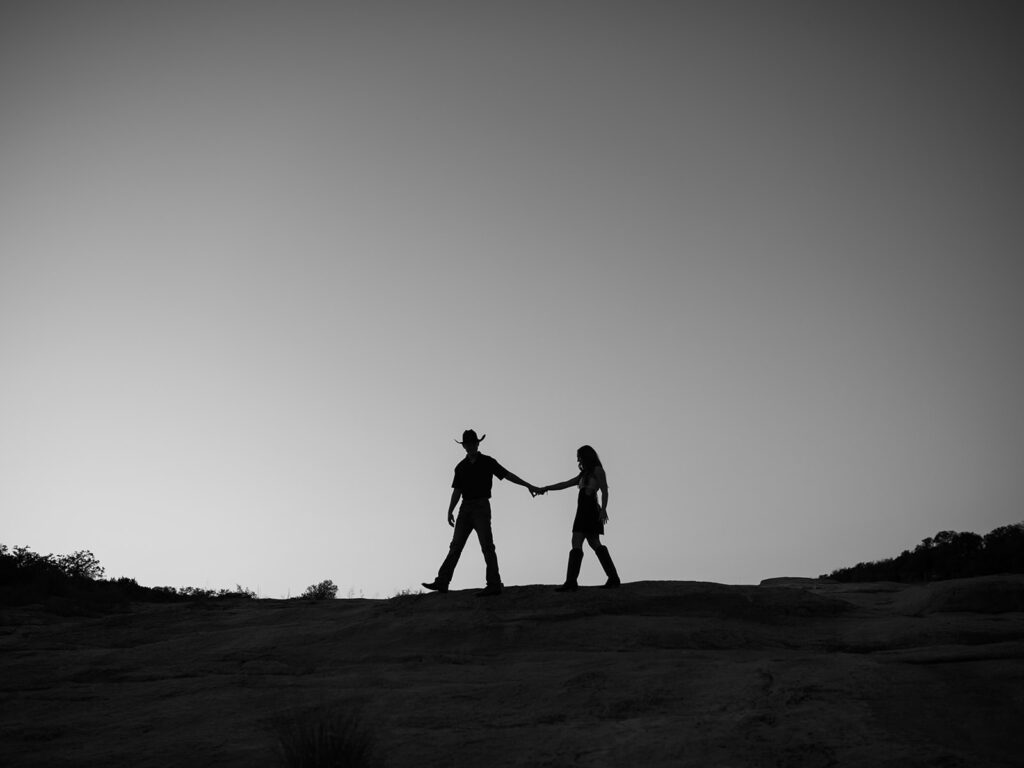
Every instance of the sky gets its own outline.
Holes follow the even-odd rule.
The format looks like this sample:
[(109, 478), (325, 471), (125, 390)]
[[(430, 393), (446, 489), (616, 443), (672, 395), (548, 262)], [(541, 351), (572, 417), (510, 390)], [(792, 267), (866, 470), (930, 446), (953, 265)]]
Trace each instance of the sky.
[[(608, 544), (623, 580), (700, 580), (743, 585), (778, 576), (814, 576), (862, 561), (892, 557), (940, 530), (986, 531), (1024, 519), (1024, 301), (1024, 98), (1024, 12), (1017, 2), (513, 2), (5, 1), (0, 13), (0, 541), (48, 554), (90, 549), (112, 577), (128, 576), (147, 586), (245, 587), (272, 599), (330, 578), (343, 596), (386, 597), (433, 579), (451, 540), (446, 514), (462, 429), (487, 434), (481, 449), (528, 482), (549, 485), (576, 475), (575, 449), (589, 443), (601, 454), (610, 485)], [(537, 498), (507, 481), (493, 490), (494, 535), (505, 585), (561, 583), (576, 498), (572, 489)], [(485, 567), (474, 537), (467, 546), (451, 588), (482, 587)], [(604, 581), (595, 556), (586, 556), (580, 582)]]

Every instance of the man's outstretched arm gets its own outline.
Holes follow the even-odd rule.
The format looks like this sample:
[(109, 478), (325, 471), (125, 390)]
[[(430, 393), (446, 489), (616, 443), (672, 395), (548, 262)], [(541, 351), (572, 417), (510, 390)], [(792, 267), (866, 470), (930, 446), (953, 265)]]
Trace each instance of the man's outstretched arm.
[(515, 484), (528, 488), (533, 494), (538, 490), (536, 486), (523, 480), (514, 474), (506, 470), (505, 478)]

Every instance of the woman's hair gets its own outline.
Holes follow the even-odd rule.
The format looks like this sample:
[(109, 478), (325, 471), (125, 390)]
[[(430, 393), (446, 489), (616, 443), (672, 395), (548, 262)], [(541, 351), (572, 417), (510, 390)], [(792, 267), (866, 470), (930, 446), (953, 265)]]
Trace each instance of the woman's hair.
[(585, 473), (591, 473), (595, 468), (603, 466), (594, 448), (588, 445), (584, 445), (579, 448), (577, 452), (577, 457)]

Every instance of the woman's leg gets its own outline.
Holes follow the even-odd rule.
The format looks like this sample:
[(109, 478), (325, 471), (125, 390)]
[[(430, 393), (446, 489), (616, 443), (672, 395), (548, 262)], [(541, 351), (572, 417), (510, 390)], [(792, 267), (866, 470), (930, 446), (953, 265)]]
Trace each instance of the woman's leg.
[(609, 588), (619, 586), (621, 582), (607, 547), (601, 544), (599, 537), (595, 535), (588, 540), (595, 552), (607, 576), (607, 581), (604, 587)]
[(560, 592), (571, 591), (575, 591), (578, 587), (577, 581), (583, 557), (583, 552), (582, 545), (585, 535), (581, 533), (573, 532), (572, 537), (572, 547), (570, 551), (568, 560), (566, 580), (564, 584), (555, 590)]

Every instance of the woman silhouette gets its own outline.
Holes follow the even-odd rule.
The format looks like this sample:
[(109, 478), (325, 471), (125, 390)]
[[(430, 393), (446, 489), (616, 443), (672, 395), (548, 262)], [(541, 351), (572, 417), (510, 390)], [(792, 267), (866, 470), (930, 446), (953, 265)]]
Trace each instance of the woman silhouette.
[[(604, 524), (608, 522), (607, 508), (608, 500), (608, 489), (605, 471), (596, 451), (589, 444), (578, 448), (577, 457), (580, 473), (572, 479), (538, 489), (539, 494), (575, 486), (579, 489), (576, 515), (572, 526), (572, 542), (568, 561), (566, 582), (555, 591), (574, 591), (578, 589), (577, 581), (583, 558), (582, 542), (586, 540), (597, 556), (607, 576), (606, 588), (618, 587), (621, 582), (608, 550), (599, 540), (604, 531)], [(600, 506), (597, 497), (600, 491), (601, 497)]]

